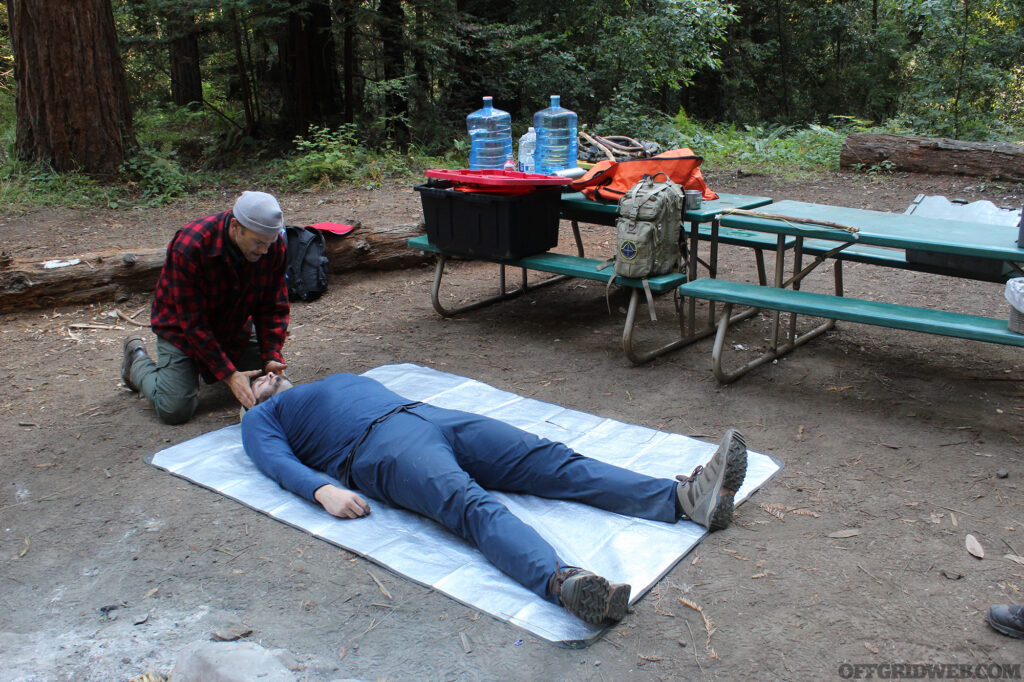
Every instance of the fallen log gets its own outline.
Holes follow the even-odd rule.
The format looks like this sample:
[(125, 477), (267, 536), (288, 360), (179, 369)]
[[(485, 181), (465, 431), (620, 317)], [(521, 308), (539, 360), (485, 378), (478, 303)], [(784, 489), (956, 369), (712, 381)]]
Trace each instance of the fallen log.
[[(122, 301), (134, 293), (152, 293), (164, 261), (166, 248), (133, 250), (108, 250), (55, 259), (18, 259), (7, 253), (0, 256), (0, 313), (35, 308), (83, 304), (100, 301)], [(337, 273), (357, 269), (376, 269), (383, 270), (404, 268), (433, 260), (433, 256), (409, 249), (405, 243), (408, 238), (424, 233), (422, 222), (395, 226), (370, 230), (359, 229), (343, 237), (325, 232), (330, 272)]]
[(968, 142), (943, 138), (908, 137), (887, 134), (850, 134), (841, 149), (840, 167), (861, 167), (867, 169), (878, 167), (887, 162), (887, 169), (911, 172), (993, 177), (1020, 182), (1024, 180), (1024, 146), (1002, 142)]

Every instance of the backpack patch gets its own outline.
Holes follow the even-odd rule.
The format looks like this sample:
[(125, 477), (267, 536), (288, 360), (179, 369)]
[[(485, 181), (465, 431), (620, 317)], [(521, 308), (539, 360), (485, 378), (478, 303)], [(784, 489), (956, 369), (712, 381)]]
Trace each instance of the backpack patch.
[(286, 226), (286, 237), (287, 257), (286, 276), (289, 300), (311, 301), (320, 297), (327, 290), (328, 274), (328, 260), (326, 256), (326, 242), (324, 236), (317, 230), (310, 227)]

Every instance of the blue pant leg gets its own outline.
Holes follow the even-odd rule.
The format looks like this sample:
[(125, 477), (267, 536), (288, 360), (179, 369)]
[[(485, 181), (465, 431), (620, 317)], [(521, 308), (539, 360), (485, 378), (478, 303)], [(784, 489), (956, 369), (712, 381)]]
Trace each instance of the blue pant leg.
[(418, 513), (434, 520), (477, 546), (487, 559), (502, 571), (540, 596), (553, 601), (547, 590), (547, 581), (562, 563), (553, 548), (532, 528), (519, 519), (468, 475), (458, 464), (449, 443), (438, 428), (415, 414), (400, 412), (374, 427), (353, 458), (351, 476), (354, 486), (369, 496)]
[(577, 501), (615, 513), (670, 523), (677, 522), (676, 499), (677, 484), (674, 480), (655, 478), (580, 455), (561, 443), (550, 441), (497, 420), (467, 412), (423, 405), (412, 409), (440, 427), (453, 446), (457, 461), (480, 485), (487, 489), (526, 493), (548, 498)]

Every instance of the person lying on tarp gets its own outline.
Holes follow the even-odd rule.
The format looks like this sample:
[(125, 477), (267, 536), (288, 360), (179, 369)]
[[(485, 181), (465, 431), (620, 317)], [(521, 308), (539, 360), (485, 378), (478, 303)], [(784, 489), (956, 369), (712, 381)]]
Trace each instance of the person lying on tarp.
[(580, 502), (615, 513), (668, 523), (687, 518), (713, 531), (729, 526), (733, 517), (734, 494), (746, 477), (746, 442), (736, 430), (729, 430), (709, 463), (676, 480), (654, 478), (583, 456), (561, 443), (550, 441), (492, 418), (408, 400), (367, 377), (342, 373), (295, 387), (282, 375), (268, 372), (251, 383), (258, 404), (243, 416), (241, 427), (244, 450), (260, 470), (284, 488), (322, 507), (333, 516), (352, 519), (370, 514), (370, 506), (361, 494), (422, 514), (474, 544), (495, 566), (535, 593), (591, 624), (620, 620), (626, 613), (631, 586), (613, 583), (589, 571), (566, 565), (547, 541), (492, 496), (488, 489)]

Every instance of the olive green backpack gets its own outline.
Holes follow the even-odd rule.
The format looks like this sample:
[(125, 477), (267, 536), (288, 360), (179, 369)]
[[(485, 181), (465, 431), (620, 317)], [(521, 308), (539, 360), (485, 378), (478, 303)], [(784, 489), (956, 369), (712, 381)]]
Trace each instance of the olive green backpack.
[(678, 267), (680, 260), (680, 232), (683, 204), (683, 189), (662, 172), (653, 176), (646, 175), (631, 188), (619, 201), (619, 216), (616, 222), (617, 236), (617, 246), (614, 258), (615, 276), (642, 279), (652, 320), (656, 319), (651, 292), (647, 278), (672, 272)]

